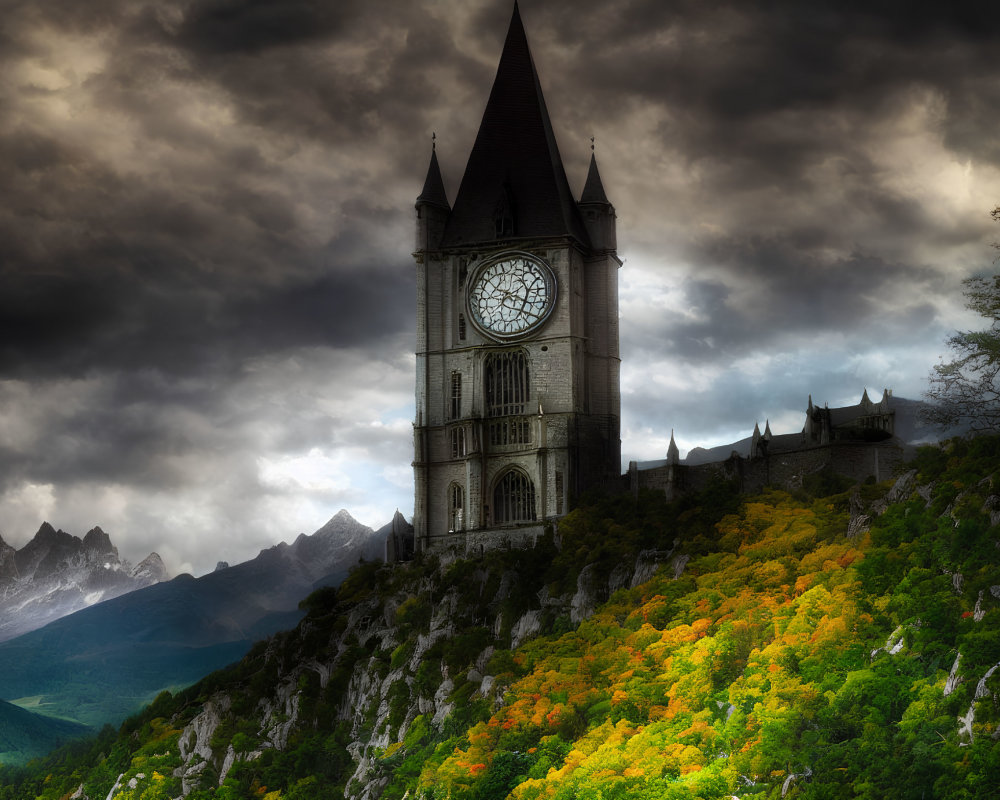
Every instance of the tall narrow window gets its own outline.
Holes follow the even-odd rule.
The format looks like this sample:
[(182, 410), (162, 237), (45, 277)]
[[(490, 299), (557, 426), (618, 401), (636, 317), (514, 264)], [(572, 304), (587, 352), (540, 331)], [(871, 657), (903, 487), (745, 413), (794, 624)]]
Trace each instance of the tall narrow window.
[(451, 374), (450, 416), (451, 419), (458, 419), (461, 415), (462, 385), (462, 378), (461, 373), (454, 370)]
[(460, 485), (456, 483), (452, 483), (449, 487), (448, 491), (449, 513), (449, 526), (451, 532), (464, 530), (464, 488)]
[(495, 486), (493, 500), (493, 508), (494, 520), (498, 524), (532, 521), (536, 519), (535, 502), (535, 493), (533, 484), (526, 474), (517, 469), (509, 469), (500, 479)]
[(466, 322), (464, 314), (459, 314), (458, 321), (458, 330), (459, 340), (464, 341), (466, 338)]
[(465, 436), (465, 430), (464, 426), (459, 426), (451, 429), (450, 435), (451, 441), (451, 455), (453, 459), (464, 457), (466, 453)]
[(527, 359), (522, 351), (509, 351), (490, 355), (486, 364), (485, 379), (485, 388), (487, 411), (488, 416), (505, 416), (525, 414), (529, 393), (529, 375)]
[(555, 471), (555, 478), (556, 510), (556, 514), (562, 515), (564, 509), (563, 494), (564, 490), (563, 475), (562, 471)]

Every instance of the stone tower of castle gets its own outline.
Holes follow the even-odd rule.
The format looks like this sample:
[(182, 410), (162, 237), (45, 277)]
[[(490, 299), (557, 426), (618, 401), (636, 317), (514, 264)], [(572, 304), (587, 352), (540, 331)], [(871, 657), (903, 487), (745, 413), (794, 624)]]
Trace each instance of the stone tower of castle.
[(414, 533), (418, 550), (453, 546), (467, 551), (504, 543), (525, 546), (542, 532), (545, 522), (565, 514), (579, 492), (620, 475), (620, 422), (618, 291), (615, 210), (607, 198), (594, 156), (578, 203), (571, 194), (516, 2), (496, 77), (454, 205), (449, 204), (435, 151), (416, 205), (417, 308)]

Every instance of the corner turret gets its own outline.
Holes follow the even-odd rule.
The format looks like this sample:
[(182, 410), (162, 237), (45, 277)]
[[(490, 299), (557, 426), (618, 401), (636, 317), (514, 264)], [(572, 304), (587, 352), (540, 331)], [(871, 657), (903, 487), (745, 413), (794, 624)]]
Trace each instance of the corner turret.
[(432, 142), (432, 153), (423, 189), (415, 202), (416, 216), (416, 227), (415, 250), (419, 252), (438, 249), (451, 211), (445, 190), (436, 154), (436, 145)]
[(593, 151), (586, 183), (578, 206), (594, 250), (615, 251), (617, 247), (616, 232), (616, 216), (614, 206), (608, 201), (598, 169), (595, 155)]

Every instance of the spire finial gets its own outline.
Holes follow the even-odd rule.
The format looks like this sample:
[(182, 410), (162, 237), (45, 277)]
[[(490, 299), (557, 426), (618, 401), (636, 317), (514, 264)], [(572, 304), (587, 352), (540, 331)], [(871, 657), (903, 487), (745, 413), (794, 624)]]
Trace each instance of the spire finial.
[(432, 152), (436, 151), (436, 132), (432, 132)]
[(591, 145), (591, 149), (592, 153), (595, 152), (595, 137), (591, 135), (590, 139)]

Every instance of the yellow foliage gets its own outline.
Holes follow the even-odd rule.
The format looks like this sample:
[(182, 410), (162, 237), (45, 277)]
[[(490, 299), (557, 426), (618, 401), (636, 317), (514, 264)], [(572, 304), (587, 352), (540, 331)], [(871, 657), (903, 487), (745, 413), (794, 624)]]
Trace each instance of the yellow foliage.
[(384, 753), (382, 757), (387, 758), (389, 757), (399, 750), (402, 746), (402, 742), (395, 742), (387, 746)]

